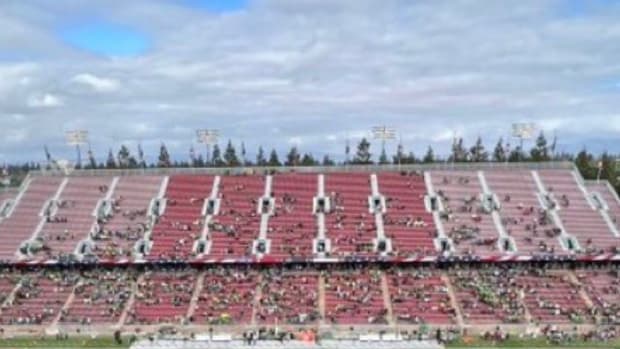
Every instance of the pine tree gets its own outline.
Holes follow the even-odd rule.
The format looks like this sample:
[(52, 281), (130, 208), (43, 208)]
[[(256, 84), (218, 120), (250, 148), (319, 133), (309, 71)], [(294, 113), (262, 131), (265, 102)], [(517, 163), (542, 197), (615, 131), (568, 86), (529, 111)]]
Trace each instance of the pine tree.
[(89, 146), (88, 152), (89, 168), (92, 169), (96, 169), (97, 167), (96, 159), (95, 158), (92, 149), (91, 150)]
[(106, 168), (108, 169), (112, 169), (116, 168), (116, 163), (112, 149), (109, 149), (108, 155), (106, 163)]
[(131, 156), (128, 148), (124, 145), (122, 145), (119, 151), (117, 156), (118, 164), (120, 168), (128, 168), (129, 166), (129, 160), (130, 156)]
[(483, 162), (488, 161), (488, 154), (486, 151), (481, 138), (482, 137), (478, 137), (476, 142), (475, 145), (470, 148), (470, 157), (471, 161), (478, 162)]
[(406, 164), (413, 164), (417, 163), (418, 160), (417, 159), (412, 151), (410, 151), (406, 157), (404, 157), (401, 163)]
[(224, 165), (224, 161), (222, 159), (221, 155), (221, 151), (218, 144), (214, 144), (213, 147), (211, 159), (211, 166), (220, 167)]
[(594, 167), (594, 159), (593, 155), (587, 152), (586, 148), (583, 148), (577, 155), (575, 162), (576, 167), (577, 167), (582, 175), (586, 179), (592, 179), (596, 178), (596, 174), (597, 170), (595, 165)]
[(301, 165), (304, 166), (314, 166), (318, 164), (317, 162), (311, 154), (307, 153), (305, 154), (304, 154), (301, 161)]
[(246, 149), (244, 143), (245, 142), (241, 142), (241, 161), (244, 166), (249, 166), (252, 164), (246, 158)]
[(266, 162), (264, 151), (262, 147), (263, 146), (259, 146), (256, 158), (256, 165), (259, 166), (266, 166), (267, 164), (267, 160)]
[(385, 149), (383, 148), (380, 155), (379, 160), (379, 164), (388, 164), (389, 162)]
[(298, 151), (296, 146), (292, 146), (286, 157), (286, 160), (285, 165), (288, 166), (297, 166), (299, 165), (301, 161), (300, 159), (301, 157)]
[(335, 164), (335, 163), (327, 154), (325, 155), (324, 155), (322, 163), (323, 166), (334, 166)]
[(396, 164), (402, 163), (406, 163), (406, 160), (402, 143), (399, 143), (397, 147), (397, 149), (396, 153), (393, 157), (393, 163)]
[(160, 148), (160, 153), (158, 159), (158, 166), (161, 167), (170, 167), (171, 163), (171, 161), (169, 153), (164, 143), (162, 141)]
[(600, 161), (601, 167), (601, 179), (605, 179), (609, 181), (611, 185), (615, 187), (617, 184), (617, 178), (615, 168), (615, 161), (613, 157), (606, 151), (601, 155)]
[(273, 167), (281, 166), (282, 165), (279, 160), (277, 153), (275, 149), (272, 149), (267, 165)]
[(538, 161), (536, 162), (545, 161), (549, 161), (550, 159), (549, 152), (549, 148), (547, 144), (547, 141), (543, 133), (542, 130), (536, 140), (535, 145), (530, 152), (532, 161)]
[(452, 149), (451, 150), (451, 154), (449, 158), (449, 161), (454, 162), (464, 162), (468, 160), (467, 157), (467, 152), (464, 145), (463, 138), (460, 138), (456, 139), (456, 137), (453, 141)]
[(362, 138), (362, 139), (358, 145), (356, 154), (353, 160), (354, 165), (355, 164), (370, 164), (372, 163), (371, 159), (372, 155), (369, 150), (370, 150), (370, 143), (365, 139), (367, 138)]
[(494, 149), (493, 156), (493, 161), (498, 162), (504, 162), (507, 160), (506, 153), (503, 142), (503, 139), (500, 137)]
[(235, 167), (240, 165), (239, 159), (238, 158), (236, 154), (236, 151), (231, 141), (229, 140), (225, 150), (224, 157), (225, 162), (227, 166), (231, 167)]
[(434, 151), (433, 150), (431, 146), (429, 145), (426, 153), (423, 159), (423, 162), (426, 163), (434, 163), (435, 161)]

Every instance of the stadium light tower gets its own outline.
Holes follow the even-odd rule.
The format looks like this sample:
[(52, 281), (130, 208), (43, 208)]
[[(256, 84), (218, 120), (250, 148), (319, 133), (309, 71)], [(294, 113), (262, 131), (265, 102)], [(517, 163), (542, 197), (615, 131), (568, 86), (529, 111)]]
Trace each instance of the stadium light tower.
[(535, 123), (512, 123), (512, 137), (519, 139), (519, 151), (523, 153), (523, 145), (524, 141), (532, 138), (537, 128)]
[(216, 144), (218, 140), (219, 136), (219, 130), (213, 129), (197, 129), (196, 132), (198, 142), (205, 144), (206, 150), (206, 163), (209, 164), (210, 162), (210, 146)]
[(382, 155), (385, 151), (385, 144), (386, 140), (394, 140), (396, 137), (396, 133), (395, 129), (389, 128), (384, 125), (385, 126), (376, 126), (372, 128), (372, 134), (373, 132), (374, 139), (380, 139), (382, 142)]
[(81, 168), (81, 151), (80, 146), (84, 144), (88, 144), (88, 130), (72, 130), (65, 133), (65, 137), (66, 141), (69, 146), (75, 146), (77, 154), (77, 162), (76, 160), (77, 167)]

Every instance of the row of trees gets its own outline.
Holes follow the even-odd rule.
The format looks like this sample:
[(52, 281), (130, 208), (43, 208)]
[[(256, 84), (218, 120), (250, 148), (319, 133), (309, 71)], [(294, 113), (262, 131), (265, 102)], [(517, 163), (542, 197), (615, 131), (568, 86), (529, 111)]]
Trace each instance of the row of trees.
[[(262, 146), (259, 146), (254, 159), (249, 159), (246, 155), (245, 145), (241, 143), (241, 151), (239, 156), (233, 143), (229, 140), (223, 152), (217, 144), (213, 146), (209, 159), (204, 159), (201, 154), (197, 155), (193, 148), (190, 148), (189, 160), (183, 161), (173, 161), (164, 143), (161, 144), (157, 163), (147, 164), (141, 148), (138, 148), (138, 156), (133, 156), (127, 146), (123, 145), (115, 156), (113, 149), (109, 150), (105, 163), (97, 163), (93, 154), (89, 150), (89, 160), (84, 168), (129, 168), (152, 167), (217, 167), (256, 166), (314, 166), (318, 165), (329, 166), (338, 164), (328, 155), (321, 158), (316, 158), (310, 153), (301, 153), (297, 146), (292, 146), (282, 161), (274, 148), (267, 154)], [(550, 146), (542, 132), (530, 150), (526, 151), (519, 146), (512, 148), (500, 138), (494, 148), (492, 152), (487, 151), (480, 136), (471, 147), (467, 147), (462, 138), (454, 139), (450, 154), (447, 158), (436, 157), (433, 147), (429, 146), (423, 156), (418, 157), (412, 152), (405, 153), (402, 143), (398, 145), (396, 153), (389, 157), (383, 148), (374, 162), (370, 143), (366, 138), (362, 138), (358, 144), (354, 154), (350, 154), (352, 149), (347, 145), (345, 149), (345, 161), (339, 164), (404, 164), (446, 162), (482, 162), (491, 161), (500, 162), (570, 160), (571, 154), (555, 154), (555, 140)]]
[[(337, 162), (328, 155), (316, 159), (311, 153), (302, 153), (297, 146), (292, 146), (282, 160), (274, 148), (268, 152), (260, 145), (254, 158), (247, 157), (245, 145), (241, 144), (239, 153), (230, 139), (223, 150), (217, 145), (213, 146), (207, 159), (190, 147), (188, 160), (173, 160), (165, 144), (161, 144), (156, 162), (152, 163), (145, 161), (144, 153), (140, 145), (135, 156), (125, 144), (115, 153), (111, 148), (108, 152), (105, 162), (98, 162), (92, 151), (88, 151), (88, 158), (82, 166), (87, 169), (97, 168), (101, 169), (163, 167), (226, 167), (249, 166), (328, 166), (348, 164), (405, 164), (447, 162), (516, 162), (529, 161), (538, 162), (554, 160), (574, 161), (585, 179), (594, 179), (598, 177), (610, 180), (614, 186), (618, 186), (615, 157), (607, 153), (597, 156), (584, 149), (576, 155), (556, 152), (556, 140), (549, 142), (541, 131), (530, 149), (525, 149), (520, 145), (512, 147), (509, 143), (500, 138), (491, 151), (487, 150), (481, 138), (477, 138), (473, 145), (467, 146), (462, 138), (454, 139), (449, 155), (445, 157), (437, 157), (431, 145), (420, 158), (412, 152), (405, 152), (403, 145), (399, 144), (394, 154), (388, 155), (383, 148), (376, 159), (371, 150), (371, 143), (365, 138), (361, 139), (352, 153), (349, 144), (345, 146), (344, 161)], [(38, 163), (29, 164), (9, 167), (11, 174), (23, 173), (31, 169), (38, 169)], [(47, 160), (53, 162), (50, 152), (45, 148)]]

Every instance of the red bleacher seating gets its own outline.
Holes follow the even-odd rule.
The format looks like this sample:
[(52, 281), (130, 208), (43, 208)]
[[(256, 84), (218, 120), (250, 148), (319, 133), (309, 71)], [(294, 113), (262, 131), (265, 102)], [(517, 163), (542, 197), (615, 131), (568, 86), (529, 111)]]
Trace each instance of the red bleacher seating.
[(192, 323), (197, 324), (219, 324), (223, 325), (232, 324), (249, 324), (251, 321), (259, 274), (256, 270), (240, 268), (237, 270), (226, 270), (210, 269), (206, 271), (204, 278), (203, 286), (198, 298), (194, 312), (191, 318)]
[(381, 288), (381, 275), (379, 271), (375, 270), (363, 270), (350, 270), (346, 272), (334, 272), (325, 274), (325, 306), (326, 310), (325, 319), (327, 323), (336, 324), (387, 324), (387, 313)]
[(153, 228), (151, 238), (153, 245), (148, 257), (151, 260), (162, 259), (186, 259), (192, 255), (195, 240), (199, 238), (202, 232), (204, 221), (202, 210), (205, 200), (211, 193), (213, 182), (213, 176), (199, 175), (171, 175), (169, 181), (165, 196), (167, 200), (165, 211)]
[(339, 256), (363, 256), (376, 255), (373, 250), (373, 241), (377, 236), (374, 215), (369, 212), (368, 198), (371, 194), (370, 179), (369, 173), (330, 173), (325, 175), (325, 193), (330, 196), (331, 206), (331, 212), (325, 216), (326, 232), (327, 237), (331, 239), (332, 249), (332, 255)]
[(259, 199), (265, 194), (265, 178), (261, 176), (222, 176), (219, 188), (219, 196), (221, 200), (219, 214), (214, 216), (210, 229), (211, 249), (209, 257), (232, 258), (239, 258), (251, 255), (253, 242), (259, 235), (261, 216), (258, 212)]
[(293, 271), (289, 272), (273, 271), (264, 278), (261, 283), (261, 297), (257, 312), (257, 322), (260, 324), (266, 324), (270, 325), (279, 324), (310, 324), (317, 323), (320, 317), (318, 307), (318, 273), (314, 272), (299, 272)]
[(0, 313), (0, 323), (6, 325), (10, 324), (15, 325), (27, 325), (50, 324), (59, 314), (60, 310), (64, 305), (72, 291), (73, 287), (79, 278), (79, 274), (73, 272), (69, 270), (60, 271), (48, 270), (43, 270), (37, 273), (28, 273), (23, 278), (12, 302), (2, 309)]
[(436, 228), (431, 214), (426, 211), (424, 200), (426, 192), (424, 177), (418, 173), (406, 174), (387, 172), (377, 173), (378, 185), (380, 194), (384, 195), (386, 200), (386, 212), (383, 217), (385, 236), (392, 239), (392, 248), (395, 255), (403, 255), (418, 254), (427, 255), (436, 253), (433, 240), (436, 234)]
[(5, 219), (0, 222), (0, 235), (2, 238), (0, 244), (0, 260), (13, 260), (17, 251), (22, 242), (31, 238), (34, 234), (35, 230), (42, 218), (39, 215), (46, 201), (53, 197), (63, 178), (57, 177), (33, 177), (24, 194), (14, 208), (11, 216)]
[(317, 235), (316, 219), (312, 212), (313, 206), (313, 198), (317, 192), (317, 174), (287, 174), (273, 176), (272, 189), (275, 199), (275, 214), (270, 217), (267, 237), (271, 240), (271, 256), (284, 258), (299, 257), (304, 257), (308, 258), (312, 256), (312, 246), (313, 240)]
[(133, 282), (137, 273), (133, 270), (119, 273), (119, 271), (109, 270), (94, 269), (82, 272), (81, 284), (77, 286), (74, 292), (74, 298), (66, 310), (63, 310), (60, 320), (60, 324), (79, 324), (84, 325), (108, 323), (115, 324), (120, 318), (131, 294)]
[(585, 195), (579, 188), (578, 184), (571, 171), (561, 170), (541, 170), (539, 173), (542, 181), (546, 187), (546, 190), (553, 195), (560, 208), (558, 213), (562, 220), (564, 226), (568, 233), (575, 237), (579, 242), (585, 253), (592, 254), (611, 253), (615, 251), (620, 251), (620, 238), (615, 237), (599, 212), (592, 208), (588, 203)]
[(112, 197), (114, 201), (114, 207), (112, 215), (104, 222), (99, 224), (101, 232), (94, 238), (96, 243), (94, 252), (100, 259), (117, 259), (123, 257), (130, 257), (132, 250), (136, 241), (144, 237), (144, 233), (148, 228), (147, 210), (152, 199), (156, 197), (162, 182), (162, 177), (156, 176), (129, 176), (120, 178)]
[(500, 215), (507, 234), (513, 237), (518, 251), (522, 255), (551, 252), (562, 253), (563, 251), (557, 236), (552, 231), (555, 227), (549, 215), (546, 215), (547, 219), (541, 219), (545, 215), (536, 196), (538, 191), (530, 170), (486, 170), (485, 177), (490, 190), (497, 195), (501, 206)]
[(431, 177), (435, 192), (440, 195), (445, 211), (441, 215), (445, 234), (452, 239), (456, 254), (471, 254), (480, 255), (498, 253), (497, 242), (499, 235), (490, 213), (484, 211), (480, 197), (483, 190), (476, 171), (431, 171)]
[(108, 177), (70, 177), (59, 197), (59, 206), (55, 215), (48, 220), (42, 227), (37, 237), (41, 239), (45, 247), (38, 252), (37, 256), (44, 256), (48, 258), (55, 258), (73, 253), (77, 247), (78, 242), (87, 238), (97, 219), (93, 214), (99, 200), (104, 198), (112, 179)]
[(196, 271), (188, 269), (186, 270), (178, 270), (147, 272), (143, 275), (143, 280), (139, 281), (134, 303), (132, 309), (128, 312), (127, 324), (149, 324), (172, 323), (179, 323), (185, 319), (187, 314), (194, 289), (196, 278)]
[(439, 272), (429, 269), (419, 269), (411, 270), (395, 268), (387, 271), (387, 278), (394, 317), (396, 322), (400, 324), (450, 324), (454, 323), (455, 312), (450, 303), (450, 299), (448, 293), (448, 287), (440, 277)]

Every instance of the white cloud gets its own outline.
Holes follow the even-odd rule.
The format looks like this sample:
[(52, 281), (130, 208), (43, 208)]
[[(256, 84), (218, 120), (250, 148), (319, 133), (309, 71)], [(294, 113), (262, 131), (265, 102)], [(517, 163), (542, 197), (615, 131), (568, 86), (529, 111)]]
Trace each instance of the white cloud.
[(73, 77), (72, 81), (76, 83), (81, 84), (88, 86), (94, 90), (98, 92), (112, 92), (117, 91), (120, 87), (120, 83), (116, 80), (108, 78), (99, 77), (88, 73), (80, 74)]
[(49, 93), (41, 95), (37, 95), (31, 96), (28, 100), (28, 106), (34, 108), (51, 108), (58, 107), (64, 105), (64, 103), (61, 98)]
[[(420, 154), (431, 143), (438, 154), (446, 153), (455, 132), (469, 144), (479, 135), (492, 147), (500, 136), (509, 137), (511, 123), (525, 118), (536, 121), (549, 135), (556, 131), (560, 143), (573, 150), (596, 138), (592, 150), (620, 151), (617, 80), (620, 75), (620, 46), (608, 44), (620, 41), (620, 11), (615, 7), (570, 18), (562, 18), (558, 0), (522, 0), (509, 5), (493, 0), (447, 0), (425, 1), (387, 0), (256, 0), (245, 10), (229, 16), (215, 16), (163, 0), (134, 0), (119, 8), (104, 0), (72, 1), (55, 3), (20, 1), (0, 4), (0, 52), (14, 52), (16, 57), (0, 57), (0, 124), (18, 124), (10, 115), (23, 115), (18, 125), (37, 137), (6, 145), (2, 150), (10, 160), (41, 156), (41, 144), (48, 144), (60, 156), (72, 157), (71, 149), (62, 145), (62, 131), (75, 125), (89, 130), (95, 154), (104, 160), (109, 147), (118, 147), (123, 141), (142, 140), (147, 157), (155, 157), (160, 141), (165, 141), (177, 156), (186, 158), (189, 145), (195, 138), (193, 129), (219, 128), (223, 140), (244, 141), (249, 154), (255, 154), (258, 144), (281, 151), (301, 137), (300, 151), (342, 159), (347, 138), (353, 147), (376, 124), (398, 128), (407, 149)], [(86, 13), (99, 13), (101, 17), (136, 28), (150, 36), (154, 45), (142, 56), (112, 59), (77, 52), (57, 38), (55, 30), (70, 20), (80, 19)]]

